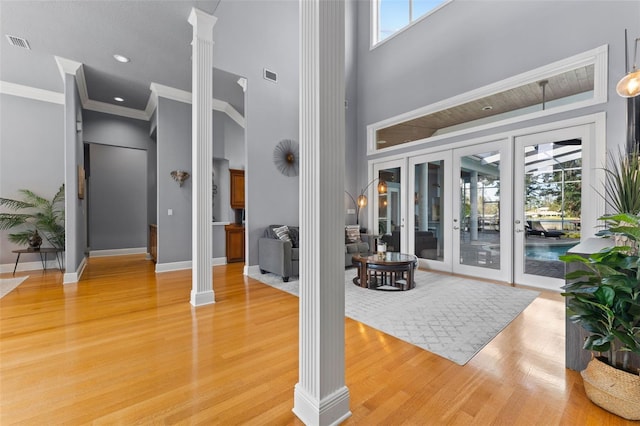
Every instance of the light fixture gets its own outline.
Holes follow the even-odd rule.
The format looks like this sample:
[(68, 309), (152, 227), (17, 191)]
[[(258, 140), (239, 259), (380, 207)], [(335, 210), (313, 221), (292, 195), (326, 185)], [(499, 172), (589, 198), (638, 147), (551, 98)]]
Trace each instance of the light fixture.
[(368, 202), (368, 198), (365, 194), (366, 190), (376, 181), (379, 181), (377, 188), (379, 194), (385, 194), (387, 191), (387, 185), (385, 181), (379, 178), (375, 178), (367, 184), (360, 192), (360, 194), (357, 199), (352, 196), (349, 192), (345, 190), (345, 192), (351, 199), (354, 203), (356, 208), (356, 224), (359, 224), (359, 216), (360, 210), (366, 206)]
[[(639, 38), (636, 38), (634, 42), (635, 46), (634, 51), (633, 68), (617, 83), (616, 90), (621, 97), (630, 98), (640, 95), (640, 70), (637, 69), (637, 62), (636, 62)], [(627, 38), (625, 29), (625, 53), (628, 53), (626, 42)]]
[(124, 102), (124, 99), (121, 97), (114, 97), (113, 99), (118, 102)]
[(490, 105), (486, 105), (482, 107), (482, 111), (490, 111), (494, 108)]
[(128, 57), (118, 54), (114, 54), (113, 56), (115, 60), (122, 63), (126, 63), (130, 62), (130, 59)]
[(541, 88), (542, 92), (542, 110), (545, 110), (546, 108), (546, 86), (548, 85), (549, 81), (547, 80), (542, 80), (538, 82), (538, 84)]
[(183, 183), (191, 176), (188, 172), (180, 170), (175, 170), (170, 173), (170, 174), (173, 179), (178, 182), (180, 187), (182, 187)]

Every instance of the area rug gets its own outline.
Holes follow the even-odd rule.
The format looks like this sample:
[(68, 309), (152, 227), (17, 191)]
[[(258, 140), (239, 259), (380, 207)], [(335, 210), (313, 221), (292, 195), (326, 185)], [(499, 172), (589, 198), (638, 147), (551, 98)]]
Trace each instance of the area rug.
[(18, 286), (29, 277), (25, 276), (23, 277), (14, 278), (8, 279), (0, 279), (0, 298), (4, 297), (4, 296), (10, 292)]
[[(348, 317), (450, 360), (460, 365), (464, 365), (514, 319), (538, 296), (538, 292), (420, 270), (415, 273), (416, 288), (408, 291), (379, 291), (362, 288), (353, 284), (352, 280), (356, 275), (356, 269), (346, 269), (345, 274), (345, 312)], [(298, 296), (299, 283), (296, 277), (285, 284), (280, 277), (270, 273), (264, 274), (256, 273), (249, 276), (275, 288)]]

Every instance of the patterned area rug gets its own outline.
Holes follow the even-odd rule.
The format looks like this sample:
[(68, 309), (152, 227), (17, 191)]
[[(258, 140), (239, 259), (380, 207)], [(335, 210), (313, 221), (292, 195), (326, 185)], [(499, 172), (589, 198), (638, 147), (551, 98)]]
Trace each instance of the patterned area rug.
[(4, 296), (10, 292), (18, 286), (29, 277), (27, 276), (22, 277), (7, 279), (0, 279), (0, 298), (4, 297)]
[[(365, 289), (354, 285), (352, 281), (356, 274), (356, 269), (346, 269), (345, 274), (345, 306), (346, 316), (448, 359), (460, 365), (464, 365), (527, 307), (540, 294), (534, 291), (487, 283), (470, 279), (417, 270), (415, 275), (416, 287), (408, 291), (380, 291)], [(250, 277), (297, 296), (299, 284), (297, 278), (285, 283), (276, 274), (257, 274)]]

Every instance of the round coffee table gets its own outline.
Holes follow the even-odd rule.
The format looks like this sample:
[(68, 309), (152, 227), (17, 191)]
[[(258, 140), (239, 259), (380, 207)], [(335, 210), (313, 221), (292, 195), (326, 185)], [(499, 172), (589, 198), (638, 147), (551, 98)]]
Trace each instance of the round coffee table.
[(395, 291), (409, 290), (415, 287), (414, 276), (414, 270), (417, 265), (417, 256), (395, 252), (388, 252), (384, 255), (363, 255), (357, 254), (352, 257), (353, 264), (357, 267), (358, 275), (353, 279), (353, 283), (361, 287), (378, 290)]

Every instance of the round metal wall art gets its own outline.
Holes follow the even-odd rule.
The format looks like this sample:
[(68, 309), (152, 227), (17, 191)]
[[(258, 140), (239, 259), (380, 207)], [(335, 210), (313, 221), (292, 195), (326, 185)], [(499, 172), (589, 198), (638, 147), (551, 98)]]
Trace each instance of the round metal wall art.
[(299, 156), (298, 143), (289, 139), (284, 139), (279, 142), (274, 149), (273, 158), (274, 163), (277, 168), (283, 175), (291, 177), (299, 175)]

